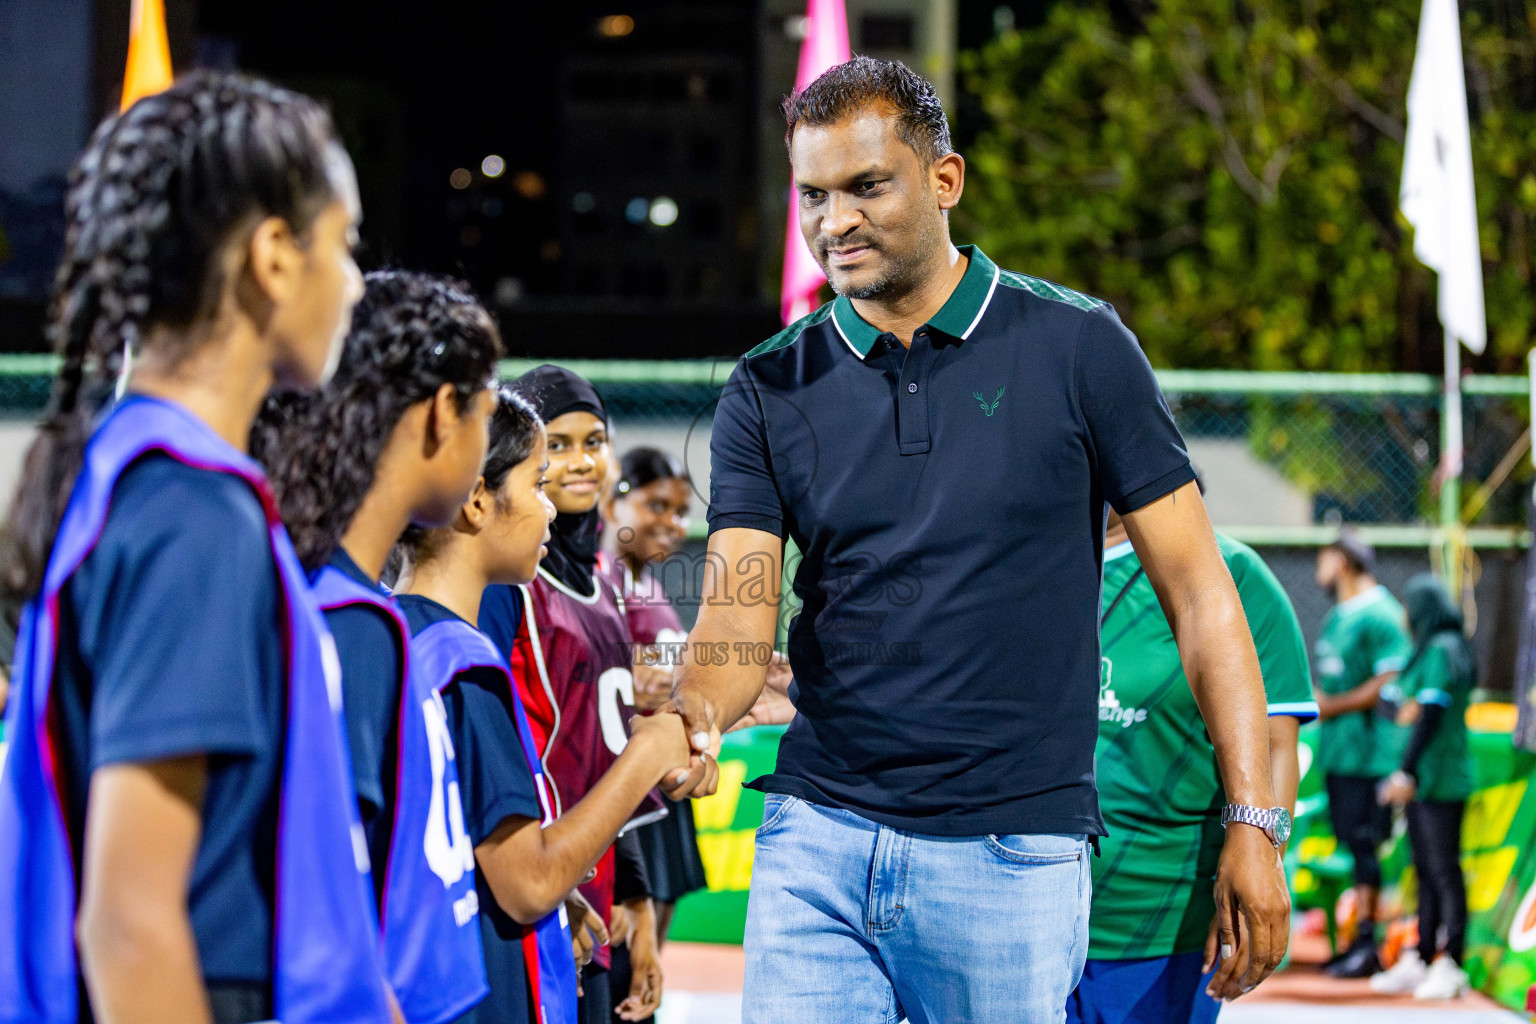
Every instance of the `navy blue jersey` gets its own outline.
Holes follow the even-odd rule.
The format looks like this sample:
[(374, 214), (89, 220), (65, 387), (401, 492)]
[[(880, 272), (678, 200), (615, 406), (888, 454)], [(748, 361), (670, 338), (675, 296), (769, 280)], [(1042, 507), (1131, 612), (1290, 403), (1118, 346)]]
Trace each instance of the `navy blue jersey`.
[[(441, 690), (448, 729), (453, 742), (468, 835), (476, 846), (489, 837), (506, 818), (519, 817), (540, 821), (542, 812), (533, 778), (522, 749), (505, 680), (488, 673), (464, 672)], [(476, 876), (485, 967), (492, 990), (485, 1000), (459, 1020), (479, 1024), (522, 1024), (532, 1022), (531, 995), (523, 949), (524, 927), (502, 910), (477, 863)], [(436, 622), (457, 618), (452, 611), (426, 597), (406, 594), (396, 598), (414, 635)]]
[[(379, 609), (359, 602), (325, 611), (325, 618), (333, 636), (342, 670), (343, 692), (352, 771), (364, 831), (368, 844), (376, 899), (382, 890), (391, 841), (390, 816), (379, 813), (393, 804), (397, 760), (396, 740), (403, 658), (396, 629)], [(377, 580), (371, 580), (339, 546), (328, 563), (362, 586), (380, 591)]]
[(209, 757), (201, 836), (190, 883), (189, 910), (202, 970), (208, 983), (271, 983), (274, 859), (285, 706), (285, 671), (281, 642), (279, 588), (262, 507), (248, 483), (232, 474), (196, 468), (162, 454), (150, 454), (121, 475), (100, 540), (69, 581), (60, 601), (60, 640), (54, 680), (60, 723), (66, 814), (78, 876), (90, 773), (105, 764), (150, 762), (200, 753)]

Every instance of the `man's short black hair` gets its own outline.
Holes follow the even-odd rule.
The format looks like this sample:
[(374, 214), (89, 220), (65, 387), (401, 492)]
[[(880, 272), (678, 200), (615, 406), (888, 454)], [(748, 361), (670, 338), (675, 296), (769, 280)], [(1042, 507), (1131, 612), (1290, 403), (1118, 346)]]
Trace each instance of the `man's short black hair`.
[(1356, 574), (1367, 574), (1374, 575), (1376, 564), (1375, 550), (1372, 546), (1359, 537), (1358, 533), (1349, 527), (1342, 527), (1337, 537), (1324, 547), (1339, 551)]
[(787, 122), (786, 147), (791, 149), (793, 134), (798, 124), (821, 126), (834, 124), (870, 106), (888, 105), (896, 116), (898, 136), (924, 160), (930, 163), (954, 152), (947, 118), (932, 83), (903, 64), (860, 55), (831, 68), (798, 93), (785, 98), (781, 106)]

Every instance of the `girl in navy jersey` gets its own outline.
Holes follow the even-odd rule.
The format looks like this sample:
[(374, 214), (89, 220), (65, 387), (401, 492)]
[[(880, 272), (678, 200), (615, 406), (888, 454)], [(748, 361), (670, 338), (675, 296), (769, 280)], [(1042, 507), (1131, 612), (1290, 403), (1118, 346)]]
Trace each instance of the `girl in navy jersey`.
[(635, 723), (627, 750), (584, 798), (555, 817), (552, 794), (503, 656), (477, 626), (483, 618), (482, 598), (491, 584), (516, 585), (534, 577), (554, 511), (542, 491), (546, 461), (544, 432), (533, 408), (517, 395), (503, 391), (492, 419), (490, 445), (481, 479), (448, 527), (407, 533), (407, 574), (398, 599), (412, 631), (411, 668), (438, 690), (458, 772), (464, 827), (471, 843), (490, 995), (470, 1015), (478, 1022), (574, 1024), (576, 979), (563, 912), (565, 895), (592, 870), (641, 800), (669, 772), (686, 765), (690, 754), (679, 718), (665, 714)]
[(278, 393), (267, 400), (253, 435), (253, 455), (266, 464), (301, 561), (317, 575), (316, 590), (339, 652), (354, 783), (373, 870), (386, 973), (409, 1024), (438, 1024), (456, 1018), (486, 995), (474, 879), (460, 814), (430, 815), (432, 801), (458, 803), (459, 779), (431, 685), (407, 671), (409, 627), (379, 582), (391, 550), (407, 526), (436, 527), (449, 523), (476, 484), (486, 452), (499, 340), (491, 317), (473, 297), (452, 282), (413, 272), (370, 273), (334, 378), (321, 393)]
[[(242, 77), (196, 72), (102, 124), (75, 168), (66, 205), (68, 226), (51, 327), (63, 364), (7, 524), (0, 568), (8, 598), (25, 602), (7, 720), (11, 747), (0, 785), (0, 1020), (72, 1024), (76, 1021), (380, 1022), (389, 1019), (360, 852), (329, 638), (259, 468), (245, 453), (252, 420), (271, 386), (314, 387), (330, 376), (362, 281), (351, 254), (359, 215), (352, 169), (322, 108), (308, 98)], [(110, 401), (131, 357), (126, 398)]]
[[(605, 407), (591, 383), (566, 369), (546, 364), (518, 378), (513, 386), (530, 400), (546, 423), (550, 466), (546, 491), (559, 514), (552, 524), (549, 552), (533, 581), (518, 590), (494, 586), (484, 597), (483, 629), (507, 655), (529, 711), (531, 729), (550, 777), (557, 813), (589, 793), (626, 745), (626, 725), (634, 713), (633, 645), (618, 593), (596, 570), (600, 524), (597, 506), (613, 463)], [(653, 1014), (662, 996), (654, 911), (640, 847), (632, 829), (665, 814), (658, 794), (637, 803), (627, 831), (581, 891), (609, 924), (617, 951), (602, 947), (584, 972), (583, 1024), (608, 1024), (615, 1010), (623, 1020), (642, 1021)], [(617, 959), (619, 976), (631, 965), (629, 985), (612, 985), (609, 970)]]
[[(675, 669), (685, 652), (686, 633), (669, 597), (653, 571), (675, 553), (686, 536), (693, 487), (680, 460), (656, 448), (642, 447), (629, 450), (618, 462), (617, 480), (608, 488), (601, 506), (604, 525), (603, 548), (598, 557), (600, 571), (620, 592), (636, 651), (634, 670), (636, 705), (649, 711), (670, 698)], [(695, 836), (691, 801), (678, 803), (667, 801), (668, 817), (636, 829), (657, 910), (658, 944), (665, 939), (678, 898), (707, 886)]]

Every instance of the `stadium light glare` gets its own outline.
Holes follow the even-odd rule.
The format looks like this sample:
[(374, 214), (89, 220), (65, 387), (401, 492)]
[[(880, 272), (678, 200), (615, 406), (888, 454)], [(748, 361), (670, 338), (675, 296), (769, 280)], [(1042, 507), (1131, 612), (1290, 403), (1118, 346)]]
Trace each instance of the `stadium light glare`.
[(505, 160), (500, 155), (490, 154), (483, 159), (480, 166), (482, 173), (489, 178), (498, 178), (505, 172), (506, 166)]
[(597, 29), (600, 35), (609, 38), (617, 38), (627, 36), (633, 32), (635, 25), (634, 19), (627, 15), (609, 15), (599, 19)]
[(468, 188), (472, 181), (472, 173), (466, 168), (460, 167), (451, 172), (449, 179), (450, 186), (457, 190), (462, 190)]
[(654, 200), (649, 206), (649, 218), (651, 223), (659, 227), (667, 227), (675, 223), (678, 217), (678, 207), (675, 201), (668, 197), (662, 196)]

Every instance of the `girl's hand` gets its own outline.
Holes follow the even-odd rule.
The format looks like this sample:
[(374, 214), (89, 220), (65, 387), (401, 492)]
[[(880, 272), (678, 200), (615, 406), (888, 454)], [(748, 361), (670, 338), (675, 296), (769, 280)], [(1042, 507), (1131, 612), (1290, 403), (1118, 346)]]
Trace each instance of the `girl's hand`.
[(1411, 726), (1416, 723), (1421, 713), (1421, 705), (1415, 700), (1409, 700), (1401, 705), (1395, 718), (1396, 724), (1400, 726)]
[(622, 1020), (639, 1021), (653, 1016), (660, 1006), (663, 988), (663, 977), (659, 962), (654, 903), (648, 898), (643, 898), (615, 907), (615, 913), (624, 910), (628, 924), (627, 942), (630, 950), (632, 977), (629, 995), (615, 1009), (615, 1014)]
[(571, 928), (574, 957), (578, 970), (592, 961), (596, 946), (609, 943), (609, 932), (601, 917), (577, 889), (573, 889), (566, 898), (565, 905)]
[(1379, 803), (1383, 805), (1403, 805), (1413, 800), (1416, 794), (1417, 784), (1415, 779), (1399, 769), (1391, 774), (1381, 785), (1378, 796)]
[(690, 761), (691, 749), (682, 718), (665, 710), (653, 714), (633, 717), (630, 723), (630, 745), (625, 752), (634, 749), (652, 765), (658, 781), (679, 769), (687, 770)]
[(658, 708), (670, 698), (674, 679), (674, 672), (671, 667), (638, 663), (633, 668), (635, 707), (641, 711), (652, 711)]

